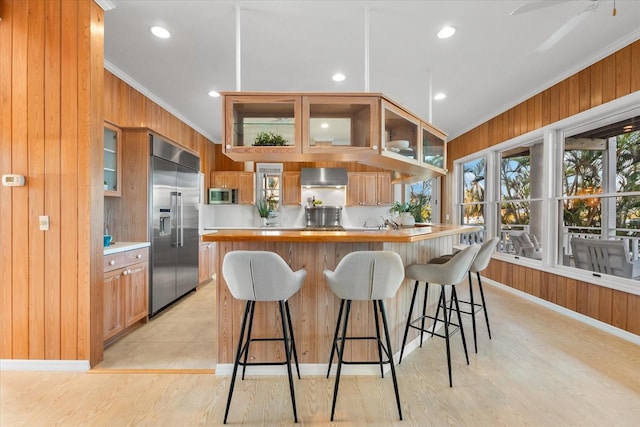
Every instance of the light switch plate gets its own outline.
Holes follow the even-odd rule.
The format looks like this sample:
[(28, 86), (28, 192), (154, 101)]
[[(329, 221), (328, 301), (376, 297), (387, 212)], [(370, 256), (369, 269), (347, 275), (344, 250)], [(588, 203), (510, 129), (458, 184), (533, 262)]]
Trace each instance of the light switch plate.
[(49, 229), (49, 216), (43, 215), (44, 216), (39, 216), (39, 229), (43, 231), (48, 231)]

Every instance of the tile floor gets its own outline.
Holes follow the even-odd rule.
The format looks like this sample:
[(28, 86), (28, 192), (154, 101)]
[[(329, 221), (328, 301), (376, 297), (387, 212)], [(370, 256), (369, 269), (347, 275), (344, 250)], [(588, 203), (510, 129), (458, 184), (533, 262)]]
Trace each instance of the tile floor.
[(216, 364), (215, 301), (215, 281), (210, 281), (151, 319), (151, 320), (105, 349), (104, 360), (95, 368), (100, 369), (215, 369)]

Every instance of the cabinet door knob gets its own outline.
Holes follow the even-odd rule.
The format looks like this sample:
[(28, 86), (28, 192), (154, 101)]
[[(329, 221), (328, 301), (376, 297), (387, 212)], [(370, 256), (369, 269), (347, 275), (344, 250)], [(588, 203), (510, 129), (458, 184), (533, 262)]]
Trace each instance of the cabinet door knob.
[(231, 149), (231, 145), (227, 144), (226, 147), (226, 149)]
[(373, 145), (372, 148), (372, 150), (377, 150), (378, 148), (378, 146), (377, 145)]
[(136, 257), (137, 259), (141, 259), (142, 257), (142, 255), (141, 254), (137, 254)]
[(123, 275), (127, 275), (128, 274), (128, 270), (124, 270), (123, 273)]
[(111, 260), (110, 262), (109, 260), (109, 265), (113, 266), (113, 264), (114, 266), (116, 262), (114, 261), (116, 260)]

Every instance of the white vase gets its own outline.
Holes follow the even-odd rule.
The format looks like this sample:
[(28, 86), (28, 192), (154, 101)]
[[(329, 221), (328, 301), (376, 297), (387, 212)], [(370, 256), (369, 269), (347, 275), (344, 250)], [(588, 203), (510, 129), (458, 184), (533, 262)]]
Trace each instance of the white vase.
[(263, 217), (260, 217), (260, 226), (262, 227), (266, 227), (267, 225), (267, 218)]
[(411, 213), (407, 212), (401, 212), (399, 216), (399, 222), (401, 226), (406, 227), (411, 227), (415, 226), (415, 220)]

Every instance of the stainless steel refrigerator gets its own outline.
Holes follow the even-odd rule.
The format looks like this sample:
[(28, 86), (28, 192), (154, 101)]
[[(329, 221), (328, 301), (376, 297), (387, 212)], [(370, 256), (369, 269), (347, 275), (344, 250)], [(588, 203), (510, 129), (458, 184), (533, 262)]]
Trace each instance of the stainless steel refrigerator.
[(198, 213), (200, 192), (199, 177), (200, 161), (198, 157), (151, 134), (150, 141), (151, 148), (150, 207), (151, 262), (150, 267), (150, 311), (152, 315), (195, 288), (198, 283)]

